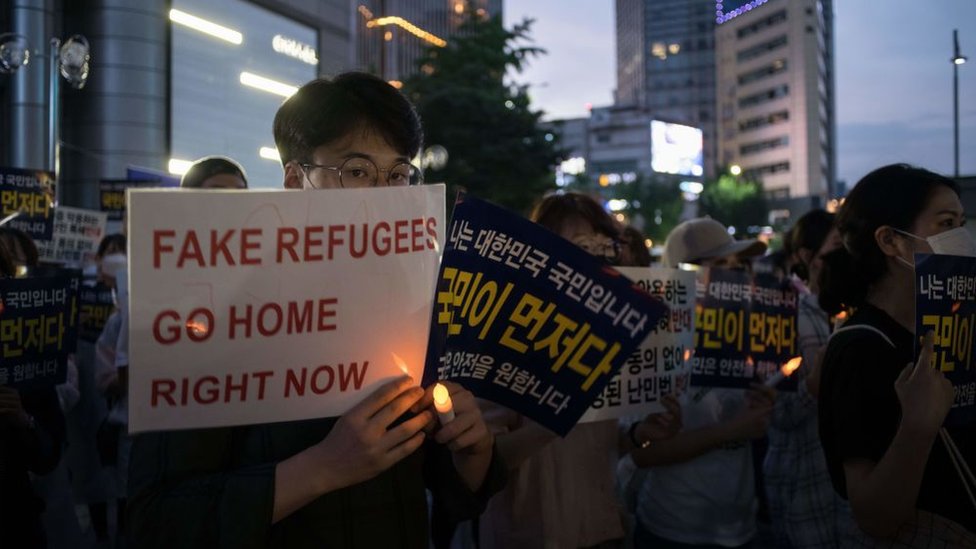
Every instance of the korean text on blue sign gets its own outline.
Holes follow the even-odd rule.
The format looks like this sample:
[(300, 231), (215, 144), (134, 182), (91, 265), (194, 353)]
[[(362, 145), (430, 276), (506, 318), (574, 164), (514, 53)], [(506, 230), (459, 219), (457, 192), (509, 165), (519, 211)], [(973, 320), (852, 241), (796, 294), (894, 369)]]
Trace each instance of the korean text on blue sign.
[(568, 433), (632, 352), (667, 312), (667, 306), (643, 291), (616, 270), (540, 226), (503, 209), (477, 199), (469, 198), (456, 205), (438, 278), (425, 373), (425, 385), (436, 377), (458, 381), (479, 397), (496, 402), (530, 418), (561, 435)]
[(157, 181), (135, 180), (110, 180), (106, 179), (100, 181), (99, 189), (100, 193), (99, 210), (108, 214), (107, 221), (122, 221), (126, 210), (126, 189), (130, 188), (139, 189), (162, 187), (161, 183)]
[(94, 286), (83, 286), (80, 291), (79, 337), (85, 341), (93, 343), (97, 341), (109, 317), (115, 309), (115, 298), (112, 290), (108, 285), (98, 284)]
[(54, 218), (53, 210), (54, 194), (54, 175), (49, 172), (8, 168), (0, 168), (0, 219), (19, 212), (17, 217), (8, 222), (7, 226), (24, 231), (35, 240), (48, 240), (52, 238)]
[[(746, 272), (717, 269), (704, 269), (698, 273), (697, 289), (695, 350), (691, 386), (738, 388), (748, 388), (750, 384), (771, 377), (787, 362), (798, 354), (797, 340), (798, 298), (796, 291), (787, 281), (780, 281), (768, 275), (751, 276)], [(792, 376), (776, 387), (782, 390), (796, 390), (796, 378)]]
[(976, 331), (976, 259), (956, 256), (916, 254), (916, 334), (923, 335), (932, 330), (935, 336), (933, 366), (938, 367), (953, 385), (955, 395), (952, 407), (946, 421), (950, 426), (972, 422), (976, 417), (976, 370), (973, 357), (974, 335)]
[(76, 274), (59, 274), (55, 276), (0, 280), (0, 363), (0, 384), (19, 388), (63, 383), (66, 377), (67, 357), (76, 350), (78, 334), (77, 322), (79, 310), (78, 300), (79, 278)]

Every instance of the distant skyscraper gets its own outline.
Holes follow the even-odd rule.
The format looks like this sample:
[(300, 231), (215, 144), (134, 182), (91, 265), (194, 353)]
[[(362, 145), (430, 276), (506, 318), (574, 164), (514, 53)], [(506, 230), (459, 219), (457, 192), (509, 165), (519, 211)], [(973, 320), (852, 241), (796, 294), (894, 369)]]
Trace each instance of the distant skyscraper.
[(722, 165), (739, 164), (746, 175), (761, 180), (766, 191), (780, 207), (789, 207), (791, 199), (818, 197), (805, 202), (812, 206), (831, 196), (835, 172), (833, 49), (833, 17), (831, 0), (769, 0), (737, 1), (724, 0), (716, 12), (719, 23), (716, 29), (719, 158)]
[(698, 127), (703, 130), (705, 171), (707, 176), (713, 176), (717, 165), (715, 61), (716, 0), (616, 0), (617, 58), (617, 87), (614, 101), (619, 105), (636, 105), (644, 108), (656, 118)]
[(416, 63), (428, 46), (443, 47), (451, 37), (456, 35), (462, 22), (469, 16), (492, 17), (502, 15), (502, 0), (363, 0), (357, 3), (356, 20), (354, 26), (356, 33), (357, 63), (360, 69), (376, 74), (389, 81), (401, 81), (417, 71)]

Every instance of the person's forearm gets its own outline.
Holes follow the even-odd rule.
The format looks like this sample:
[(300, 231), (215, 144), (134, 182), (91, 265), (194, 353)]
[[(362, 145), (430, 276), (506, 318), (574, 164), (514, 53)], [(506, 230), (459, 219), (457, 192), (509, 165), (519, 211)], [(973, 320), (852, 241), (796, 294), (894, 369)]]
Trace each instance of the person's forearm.
[(527, 459), (541, 448), (553, 441), (557, 437), (554, 433), (545, 429), (534, 422), (526, 422), (516, 430), (495, 435), (497, 451), (507, 470), (515, 470)]
[(483, 484), (488, 471), (490, 467), (493, 454), (493, 443), (489, 439), (487, 442), (487, 450), (482, 451), (472, 454), (465, 454), (453, 453), (453, 462), (460, 477), (471, 492), (479, 492)]
[(277, 464), (275, 468), (274, 489), (274, 502), (272, 518), (273, 525), (322, 495), (346, 486), (340, 480), (330, 473), (329, 468), (322, 465), (317, 446), (313, 446)]
[(654, 442), (646, 448), (632, 450), (631, 456), (637, 466), (642, 468), (669, 465), (684, 462), (704, 454), (732, 440), (731, 432), (724, 424), (679, 433), (672, 438)]
[(923, 433), (906, 426), (903, 420), (891, 444), (879, 462), (870, 469), (859, 482), (852, 482), (848, 476), (848, 495), (858, 525), (867, 533), (875, 537), (886, 538), (894, 536), (903, 522), (910, 519), (916, 511), (916, 504), (927, 461), (937, 434), (933, 433)]

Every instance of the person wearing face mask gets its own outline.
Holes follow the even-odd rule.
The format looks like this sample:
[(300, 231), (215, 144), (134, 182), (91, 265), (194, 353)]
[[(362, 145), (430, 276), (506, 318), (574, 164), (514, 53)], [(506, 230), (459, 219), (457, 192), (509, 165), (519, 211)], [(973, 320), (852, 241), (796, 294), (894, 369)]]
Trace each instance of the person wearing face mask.
[[(94, 368), (95, 386), (107, 401), (107, 415), (99, 426), (96, 438), (102, 466), (110, 468), (113, 488), (110, 492), (116, 504), (117, 532), (122, 532), (124, 528), (129, 455), (131, 446), (131, 439), (127, 433), (128, 418), (127, 347), (127, 305), (123, 300), (116, 299), (116, 309), (107, 320), (95, 346), (95, 363)], [(127, 274), (126, 238), (122, 235), (116, 234), (104, 237), (97, 255), (100, 281), (116, 291), (118, 287), (118, 278)], [(104, 517), (108, 508), (98, 505), (93, 519), (97, 536), (103, 536), (108, 532)]]
[[(95, 343), (81, 338), (78, 343), (77, 361), (80, 398), (76, 406), (67, 414), (68, 428), (68, 443), (66, 454), (69, 464), (76, 505), (87, 505), (93, 533), (97, 542), (109, 541), (108, 502), (115, 499), (115, 468), (103, 466), (104, 457), (99, 455), (100, 441), (104, 453), (114, 457), (117, 452), (118, 440), (117, 436), (118, 427), (103, 423), (108, 413), (108, 408), (106, 400), (96, 384)], [(96, 282), (93, 290), (99, 293), (114, 288), (116, 271), (125, 268), (125, 237), (120, 234), (110, 234), (103, 238), (96, 251), (94, 271)]]
[(824, 256), (840, 246), (839, 236), (834, 226), (834, 215), (819, 208), (807, 213), (787, 232), (788, 238), (784, 245), (790, 256), (793, 284), (799, 292), (797, 338), (798, 348), (803, 360), (800, 367), (793, 375), (798, 383), (796, 392), (783, 392), (779, 394), (774, 408), (768, 433), (769, 445), (763, 464), (763, 475), (774, 539), (777, 547), (810, 548), (832, 546), (847, 527), (850, 513), (848, 506), (834, 491), (820, 444), (817, 423), (817, 393), (819, 378), (819, 360), (831, 332), (830, 318), (819, 306), (817, 295), (819, 291), (818, 280)]
[[(876, 546), (881, 543), (898, 543), (897, 547), (976, 547), (976, 504), (967, 492), (940, 429), (954, 399), (953, 387), (941, 372), (929, 367), (933, 344), (932, 333), (926, 334), (920, 355), (916, 355), (915, 311), (913, 254), (919, 253), (971, 251), (971, 243), (962, 228), (965, 218), (956, 182), (929, 171), (902, 164), (881, 167), (862, 178), (847, 197), (836, 222), (844, 246), (824, 256), (819, 278), (820, 304), (831, 315), (852, 307), (855, 311), (848, 322), (830, 338), (823, 361), (819, 401), (819, 429), (826, 462), (835, 490), (850, 502), (855, 522), (843, 541), (848, 546)], [(963, 459), (972, 469), (976, 464), (976, 425), (945, 429), (957, 443)]]
[[(679, 398), (684, 428), (674, 437), (650, 446), (634, 457), (635, 464), (648, 471), (638, 493), (635, 544), (636, 548), (749, 547), (757, 536), (757, 488), (751, 441), (765, 437), (775, 399), (775, 392), (769, 387), (757, 386), (750, 390), (715, 388), (693, 388)], [(766, 245), (756, 240), (735, 241), (722, 224), (709, 218), (689, 220), (676, 227), (667, 238), (663, 255), (665, 268), (687, 265), (748, 270), (751, 258), (764, 253)]]

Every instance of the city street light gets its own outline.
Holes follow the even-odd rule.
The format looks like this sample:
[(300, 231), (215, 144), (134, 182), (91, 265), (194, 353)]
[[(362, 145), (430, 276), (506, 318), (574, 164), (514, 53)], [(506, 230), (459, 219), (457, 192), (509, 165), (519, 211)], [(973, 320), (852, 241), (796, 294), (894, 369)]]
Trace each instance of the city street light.
[(959, 118), (958, 95), (958, 68), (967, 61), (967, 57), (962, 55), (961, 56), (958, 38), (958, 30), (954, 28), (953, 35), (953, 40), (954, 52), (951, 61), (953, 68), (953, 97), (954, 119), (954, 177), (960, 178), (959, 159)]
[[(63, 42), (58, 38), (51, 38), (49, 42), (48, 109), (48, 134), (49, 138), (48, 157), (49, 169), (57, 175), (59, 168), (60, 127), (59, 123), (60, 111), (59, 74), (74, 89), (82, 89), (88, 81), (90, 69), (90, 47), (88, 42), (82, 35), (74, 35)], [(24, 36), (14, 33), (2, 33), (0, 37), (0, 74), (13, 74), (22, 68), (28, 71), (31, 58), (31, 48)]]

